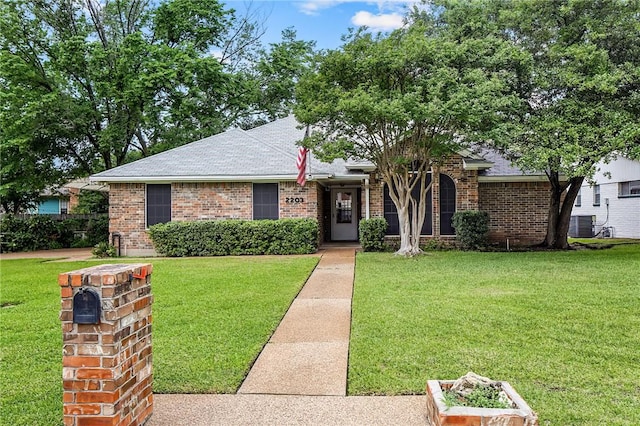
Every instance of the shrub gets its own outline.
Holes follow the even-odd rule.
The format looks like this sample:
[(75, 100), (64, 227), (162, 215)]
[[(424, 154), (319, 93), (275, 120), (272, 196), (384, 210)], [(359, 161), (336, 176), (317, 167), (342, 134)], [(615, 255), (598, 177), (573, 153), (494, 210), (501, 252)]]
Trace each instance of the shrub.
[[(58, 219), (45, 215), (38, 215), (30, 216), (24, 219), (10, 215), (4, 215), (0, 221), (0, 231), (2, 238), (1, 251), (8, 252), (43, 250), (59, 248), (82, 247), (90, 247), (102, 241), (107, 242), (108, 238), (108, 216), (89, 218), (74, 218)], [(75, 234), (86, 231), (86, 239), (79, 239)]]
[(373, 218), (369, 219), (360, 220), (359, 229), (359, 236), (361, 245), (364, 251), (384, 251), (388, 248), (384, 240), (388, 224), (384, 218)]
[(317, 252), (319, 230), (317, 221), (312, 219), (281, 219), (279, 220), (228, 220), (184, 222), (171, 222), (152, 226), (148, 231), (157, 252), (163, 255), (173, 257), (198, 256), (247, 255), (270, 254), (305, 254)]
[(55, 221), (49, 217), (45, 216), (33, 216), (25, 220), (9, 215), (5, 215), (2, 219), (0, 227), (0, 232), (2, 232), (2, 250), (7, 252), (22, 251), (29, 251), (61, 247), (61, 244), (56, 241), (60, 238), (60, 232)]
[(107, 242), (101, 242), (96, 244), (92, 250), (92, 254), (97, 257), (101, 258), (116, 257), (117, 253), (116, 248), (112, 245)]
[(452, 222), (456, 232), (456, 237), (464, 250), (472, 250), (481, 249), (487, 246), (489, 226), (489, 217), (487, 212), (472, 210), (468, 210), (455, 213)]
[(87, 242), (89, 246), (93, 246), (101, 242), (108, 242), (109, 234), (109, 219), (107, 215), (103, 216), (98, 216), (90, 218), (86, 227), (86, 236)]
[(427, 240), (422, 246), (423, 251), (445, 251), (455, 249), (455, 244), (451, 241), (443, 239), (434, 238)]

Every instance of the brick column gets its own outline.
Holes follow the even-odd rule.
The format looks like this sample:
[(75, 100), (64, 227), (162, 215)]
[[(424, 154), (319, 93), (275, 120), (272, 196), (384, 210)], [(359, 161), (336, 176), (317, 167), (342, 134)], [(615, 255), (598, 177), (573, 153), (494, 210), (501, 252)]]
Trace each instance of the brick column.
[[(152, 347), (151, 328), (152, 318), (151, 307), (153, 299), (150, 283), (152, 264), (119, 264), (97, 266), (60, 274), (58, 280), (61, 290), (62, 304), (60, 316), (63, 336), (63, 404), (64, 424), (69, 426), (96, 425), (142, 425), (151, 417), (153, 404), (152, 385)], [(78, 324), (73, 321), (73, 298), (82, 289), (94, 289), (100, 297), (101, 314), (98, 324)]]

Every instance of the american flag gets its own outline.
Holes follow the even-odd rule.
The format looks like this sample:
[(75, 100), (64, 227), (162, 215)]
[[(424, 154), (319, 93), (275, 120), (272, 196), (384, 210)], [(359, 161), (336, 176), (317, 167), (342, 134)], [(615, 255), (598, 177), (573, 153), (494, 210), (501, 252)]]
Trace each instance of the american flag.
[(308, 149), (304, 147), (299, 147), (296, 163), (296, 166), (298, 170), (297, 182), (300, 186), (304, 186), (306, 182), (306, 170)]

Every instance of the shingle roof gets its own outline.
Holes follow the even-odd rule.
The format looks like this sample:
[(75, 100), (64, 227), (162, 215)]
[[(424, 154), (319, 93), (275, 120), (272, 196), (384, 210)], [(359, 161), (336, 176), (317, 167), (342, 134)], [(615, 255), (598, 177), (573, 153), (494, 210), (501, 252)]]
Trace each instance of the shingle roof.
[(542, 173), (526, 173), (516, 166), (512, 165), (511, 161), (507, 159), (497, 151), (485, 148), (483, 148), (477, 153), (492, 164), (491, 168), (485, 170), (480, 173), (481, 176), (493, 177), (504, 176), (542, 176)]
[[(91, 181), (114, 182), (137, 182), (165, 180), (170, 181), (245, 180), (274, 179), (293, 180), (297, 177), (296, 159), (298, 148), (296, 143), (304, 138), (305, 130), (292, 115), (249, 130), (233, 129), (130, 163), (91, 176)], [(309, 171), (312, 176), (337, 178), (361, 177), (363, 175), (350, 164), (348, 169), (344, 160), (337, 160), (329, 164), (320, 161), (309, 155)], [(507, 175), (523, 175), (521, 171), (512, 167), (496, 152), (488, 150), (482, 153), (485, 159), (494, 162), (494, 166), (482, 174), (486, 176)], [(475, 161), (482, 157), (471, 156), (470, 161)]]

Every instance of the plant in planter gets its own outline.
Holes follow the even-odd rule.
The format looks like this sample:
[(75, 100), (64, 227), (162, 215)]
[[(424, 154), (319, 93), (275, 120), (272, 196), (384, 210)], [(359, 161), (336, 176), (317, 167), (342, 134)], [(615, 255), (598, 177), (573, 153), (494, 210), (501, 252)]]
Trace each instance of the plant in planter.
[(538, 426), (538, 421), (536, 415), (526, 403), (507, 382), (495, 381), (471, 372), (455, 381), (444, 381), (430, 380), (427, 384), (427, 414), (432, 425), (437, 426), (453, 425), (478, 426), (490, 425), (495, 426)]

